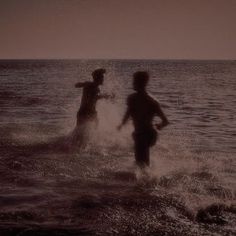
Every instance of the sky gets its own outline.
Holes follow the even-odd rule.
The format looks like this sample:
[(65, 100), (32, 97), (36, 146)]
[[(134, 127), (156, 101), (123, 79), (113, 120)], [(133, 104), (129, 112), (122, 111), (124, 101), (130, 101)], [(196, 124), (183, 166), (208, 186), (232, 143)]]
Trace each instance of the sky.
[(231, 59), (236, 60), (236, 0), (0, 0), (0, 59), (105, 59)]

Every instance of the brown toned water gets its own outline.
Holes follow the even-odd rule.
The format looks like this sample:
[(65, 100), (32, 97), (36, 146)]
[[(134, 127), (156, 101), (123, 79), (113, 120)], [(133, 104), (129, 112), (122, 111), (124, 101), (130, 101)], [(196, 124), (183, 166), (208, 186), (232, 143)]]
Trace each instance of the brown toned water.
[[(0, 65), (0, 229), (0, 235), (156, 235), (234, 235), (236, 231), (235, 199), (236, 187), (236, 144), (236, 61), (163, 61), (81, 60), (5, 61), (1, 60)], [(128, 124), (120, 134), (116, 129), (125, 109), (125, 100), (127, 95), (132, 92), (132, 74), (138, 70), (148, 70), (152, 77), (148, 90), (158, 99), (171, 123), (165, 130), (161, 131), (157, 145), (152, 149), (149, 176), (144, 179), (134, 166), (131, 134), (132, 124)], [(80, 103), (81, 90), (73, 87), (76, 82), (91, 79), (91, 71), (103, 66), (108, 71), (102, 91), (117, 94), (114, 101), (100, 101), (98, 105), (99, 126), (97, 131), (92, 132), (91, 140), (84, 150), (61, 149), (69, 141), (76, 122), (76, 113)]]

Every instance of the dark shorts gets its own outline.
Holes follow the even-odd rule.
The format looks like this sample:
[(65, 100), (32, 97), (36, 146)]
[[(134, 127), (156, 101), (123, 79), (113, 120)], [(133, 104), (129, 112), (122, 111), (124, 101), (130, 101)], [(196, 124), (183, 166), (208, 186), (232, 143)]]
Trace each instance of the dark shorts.
[(154, 145), (156, 143), (157, 137), (157, 133), (155, 129), (147, 129), (141, 132), (134, 132), (133, 135), (134, 141), (135, 157), (137, 165), (142, 168), (146, 166), (149, 166), (150, 162), (149, 151), (150, 147)]
[(135, 144), (136, 145), (134, 146), (142, 144), (140, 145), (144, 146), (143, 145), (147, 147), (151, 147), (151, 146), (155, 145), (155, 144), (157, 140), (158, 135), (156, 130), (154, 129), (149, 129), (141, 132), (133, 132), (133, 137)]

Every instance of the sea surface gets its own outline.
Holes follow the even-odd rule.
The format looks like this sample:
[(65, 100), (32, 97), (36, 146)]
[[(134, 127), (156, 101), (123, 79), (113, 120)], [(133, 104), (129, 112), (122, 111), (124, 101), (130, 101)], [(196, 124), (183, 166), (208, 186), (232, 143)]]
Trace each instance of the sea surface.
[[(236, 92), (236, 61), (137, 60), (0, 60), (0, 235), (115, 235), (236, 235)], [(144, 175), (135, 167), (132, 135), (133, 129), (131, 121), (120, 132), (116, 129), (120, 123), (126, 107), (126, 98), (132, 91), (132, 74), (140, 70), (148, 70), (151, 77), (148, 90), (159, 102), (170, 122), (169, 126), (159, 132), (159, 139), (151, 151), (151, 166)], [(66, 148), (70, 142), (76, 122), (76, 114), (80, 104), (82, 90), (74, 86), (76, 82), (92, 80), (91, 72), (100, 67), (107, 69), (104, 84), (101, 88), (102, 93), (115, 94), (115, 99), (98, 101), (97, 107), (99, 122), (98, 130), (91, 130), (90, 140), (83, 149)]]

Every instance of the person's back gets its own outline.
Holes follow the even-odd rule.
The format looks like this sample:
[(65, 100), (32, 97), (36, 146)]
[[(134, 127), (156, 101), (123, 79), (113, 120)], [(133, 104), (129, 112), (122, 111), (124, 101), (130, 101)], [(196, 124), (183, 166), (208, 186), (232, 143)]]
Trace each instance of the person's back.
[[(146, 86), (148, 82), (149, 78), (149, 74), (144, 71), (140, 71), (133, 74), (133, 87), (136, 92), (130, 95), (127, 100), (127, 109), (121, 124), (118, 128), (119, 130), (125, 124), (131, 116), (135, 129), (133, 135), (135, 146), (135, 157), (137, 165), (142, 168), (150, 165), (149, 155), (149, 151), (150, 147), (156, 143), (157, 135), (155, 128), (160, 130), (168, 124), (168, 120), (160, 108), (159, 103), (146, 92)], [(161, 118), (162, 122), (154, 127), (152, 123), (154, 116), (158, 116)]]
[(152, 121), (153, 121), (154, 116), (160, 113), (159, 105), (157, 101), (147, 93), (145, 92), (136, 92), (128, 97), (127, 102), (129, 107), (130, 113), (130, 115), (133, 121), (135, 129), (135, 131), (140, 132), (144, 131), (153, 127)]

